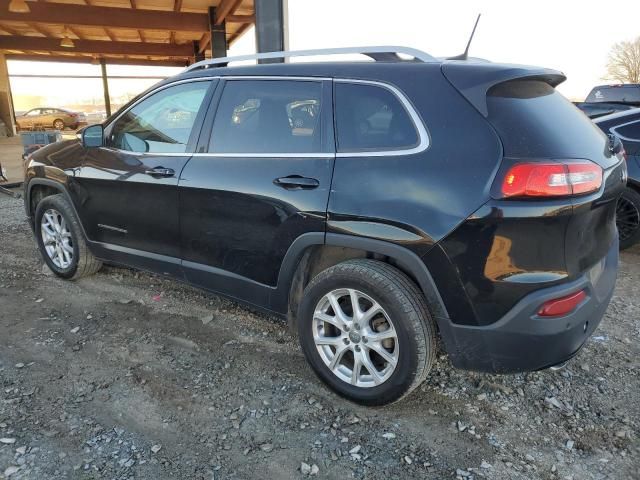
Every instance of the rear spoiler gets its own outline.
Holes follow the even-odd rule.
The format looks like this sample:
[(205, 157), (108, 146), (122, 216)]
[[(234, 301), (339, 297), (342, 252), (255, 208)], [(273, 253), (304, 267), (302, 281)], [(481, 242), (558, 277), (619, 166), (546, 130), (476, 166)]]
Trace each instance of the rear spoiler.
[(444, 76), (483, 116), (488, 117), (488, 111), (486, 98), (489, 90), (496, 85), (509, 81), (522, 79), (543, 81), (553, 87), (555, 87), (567, 79), (562, 72), (555, 70), (529, 66), (488, 63), (479, 63), (451, 61), (443, 63), (441, 68)]

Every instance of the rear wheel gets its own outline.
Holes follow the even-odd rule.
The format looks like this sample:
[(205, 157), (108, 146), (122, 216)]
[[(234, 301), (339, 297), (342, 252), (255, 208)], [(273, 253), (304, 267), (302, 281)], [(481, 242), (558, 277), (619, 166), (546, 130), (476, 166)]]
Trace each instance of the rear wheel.
[(56, 119), (53, 123), (53, 128), (60, 131), (63, 131), (65, 126), (64, 121), (60, 119)]
[(435, 330), (422, 294), (408, 277), (390, 265), (371, 260), (358, 259), (345, 262), (325, 270), (312, 280), (305, 290), (297, 317), (300, 342), (305, 356), (320, 379), (337, 393), (353, 401), (366, 405), (383, 405), (399, 400), (421, 384), (431, 367), (435, 354)]
[(91, 254), (86, 244), (80, 224), (71, 205), (64, 195), (59, 194), (43, 198), (37, 206), (35, 216), (35, 230), (38, 246), (45, 262), (53, 273), (65, 279), (75, 279), (90, 275), (98, 271), (103, 264)]
[(616, 216), (616, 222), (620, 239), (620, 249), (627, 249), (640, 240), (640, 193), (630, 188), (626, 188), (617, 203)]

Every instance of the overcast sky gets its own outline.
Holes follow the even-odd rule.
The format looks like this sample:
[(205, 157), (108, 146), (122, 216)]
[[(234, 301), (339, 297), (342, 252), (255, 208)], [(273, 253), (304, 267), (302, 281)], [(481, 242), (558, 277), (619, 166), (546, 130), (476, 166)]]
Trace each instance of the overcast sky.
[[(469, 54), (498, 62), (530, 64), (559, 69), (569, 78), (559, 89), (566, 97), (581, 101), (594, 85), (607, 82), (604, 78), (608, 51), (615, 42), (640, 37), (640, 0), (609, 0), (605, 2), (560, 0), (537, 0), (533, 2), (498, 0), (449, 0), (442, 2), (423, 0), (289, 0), (289, 49), (301, 49), (372, 45), (400, 45), (418, 48), (436, 56), (451, 56), (463, 51), (477, 14), (483, 13)], [(100, 80), (59, 81), (46, 79), (48, 102), (61, 103), (70, 102), (69, 97), (101, 96)], [(10, 62), (10, 73), (99, 74), (99, 67), (86, 65), (76, 67), (66, 64), (44, 64), (40, 62)], [(110, 74), (171, 75), (181, 69), (153, 68), (109, 66)], [(146, 88), (153, 80), (142, 81), (112, 80), (110, 84), (112, 96)], [(14, 94), (29, 94), (43, 91), (41, 79), (12, 79)], [(255, 36), (252, 28), (234, 44), (229, 55), (255, 52)]]
[[(501, 0), (450, 0), (437, 2), (426, 0), (289, 0), (289, 48), (296, 49), (372, 45), (402, 45), (417, 48), (437, 56), (449, 56), (463, 52), (477, 14), (483, 13), (470, 51), (471, 55), (486, 58), (492, 61), (538, 65), (558, 69), (565, 73), (569, 79), (558, 88), (568, 97), (582, 100), (594, 85), (602, 83), (609, 49), (616, 42), (640, 37), (640, 0), (581, 1), (563, 0), (538, 0), (531, 2)], [(236, 43), (233, 49), (234, 53), (247, 53), (255, 51), (253, 30)]]

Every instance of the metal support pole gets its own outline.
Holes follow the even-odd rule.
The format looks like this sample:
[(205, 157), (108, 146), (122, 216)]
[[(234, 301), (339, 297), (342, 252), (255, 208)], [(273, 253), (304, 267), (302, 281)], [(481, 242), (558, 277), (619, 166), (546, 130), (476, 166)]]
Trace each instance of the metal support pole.
[(205, 56), (204, 51), (200, 53), (200, 43), (197, 41), (193, 41), (194, 62), (194, 63), (197, 62), (201, 61), (205, 59)]
[(111, 108), (108, 81), (106, 66), (106, 62), (104, 58), (101, 58), (100, 61), (102, 77), (105, 106), (105, 109), (107, 117), (111, 116)]
[[(255, 11), (256, 21), (255, 25), (256, 35), (256, 49), (258, 53), (288, 50), (287, 4), (287, 0), (255, 0)], [(285, 59), (280, 58), (278, 59), (265, 59), (259, 60), (259, 63), (282, 63)]]
[(218, 25), (215, 24), (216, 11), (215, 7), (209, 7), (209, 22), (211, 41), (211, 46), (212, 58), (226, 57), (228, 49), (226, 35), (226, 21), (224, 21)]

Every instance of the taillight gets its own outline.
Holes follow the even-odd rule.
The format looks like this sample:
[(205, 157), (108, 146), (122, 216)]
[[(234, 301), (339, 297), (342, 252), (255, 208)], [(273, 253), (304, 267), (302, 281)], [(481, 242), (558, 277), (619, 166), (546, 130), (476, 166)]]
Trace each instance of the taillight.
[(589, 193), (597, 190), (601, 187), (603, 173), (601, 167), (594, 163), (586, 161), (567, 163), (518, 163), (511, 167), (504, 177), (501, 190), (503, 197), (548, 197), (573, 195)]
[(546, 302), (539, 308), (538, 315), (544, 317), (550, 317), (563, 316), (571, 312), (585, 300), (586, 294), (584, 290), (562, 297), (550, 300)]

